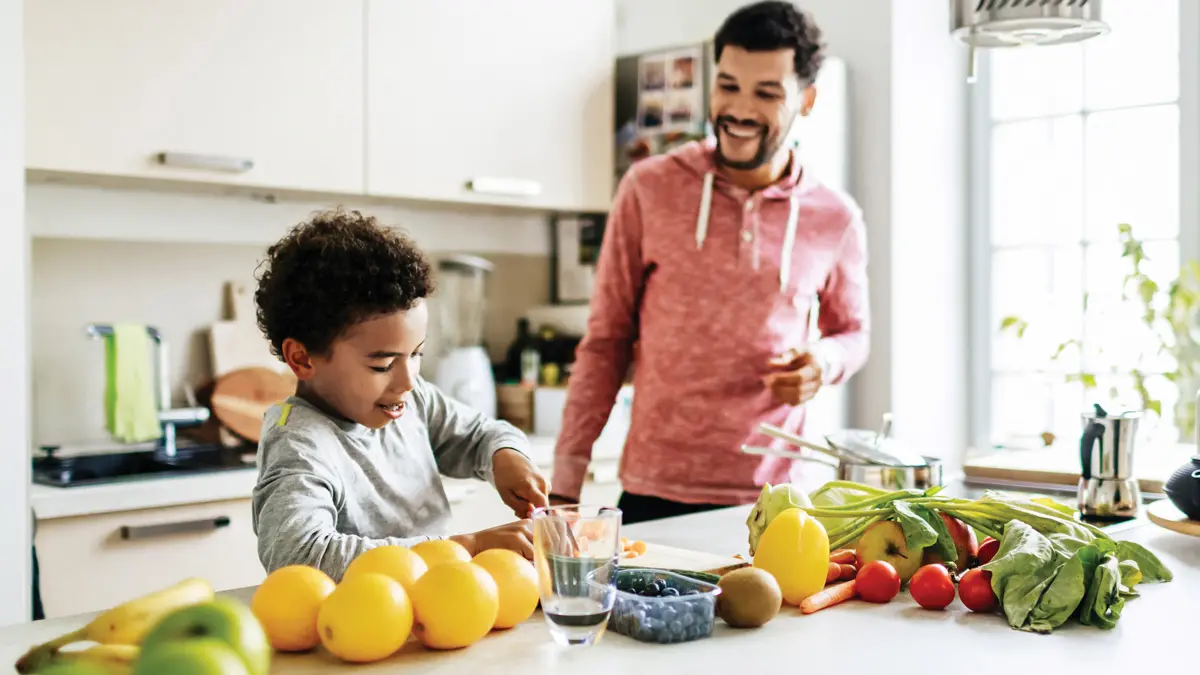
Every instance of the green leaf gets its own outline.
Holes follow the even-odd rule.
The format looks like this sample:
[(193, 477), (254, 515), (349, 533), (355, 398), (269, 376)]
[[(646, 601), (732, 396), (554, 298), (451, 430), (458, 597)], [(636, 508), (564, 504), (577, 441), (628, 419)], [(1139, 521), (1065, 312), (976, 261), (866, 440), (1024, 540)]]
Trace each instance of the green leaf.
[[(921, 517), (935, 530), (937, 539), (930, 547), (933, 552), (938, 554), (944, 562), (957, 561), (959, 553), (946, 523), (940, 515), (927, 507), (919, 506), (912, 506), (912, 510)], [(959, 570), (960, 574), (966, 570)]]
[(1028, 323), (1024, 320), (1015, 316), (1009, 316), (1002, 319), (1000, 327), (1000, 331), (1010, 330), (1014, 330), (1018, 338), (1022, 338), (1028, 327)]
[(1122, 560), (1131, 560), (1137, 563), (1138, 567), (1142, 574), (1143, 581), (1154, 582), (1170, 582), (1173, 578), (1173, 573), (1150, 551), (1137, 543), (1123, 540), (1116, 543), (1116, 554)]
[(910, 555), (918, 555), (926, 548), (931, 546), (938, 541), (938, 533), (931, 524), (915, 511), (914, 506), (902, 501), (898, 500), (892, 503), (893, 509), (904, 532), (907, 546)]
[(1005, 532), (995, 558), (981, 568), (992, 573), (992, 587), (1011, 627), (1028, 631), (1028, 619), (1044, 593), (1051, 584), (1064, 561), (1059, 551), (1048, 538), (1040, 533), (1027, 523), (1014, 519), (1005, 526)]
[(1162, 405), (1161, 401), (1152, 399), (1145, 401), (1145, 406), (1148, 410), (1152, 410), (1157, 416), (1162, 417)]
[(1153, 280), (1149, 278), (1145, 278), (1140, 282), (1138, 290), (1141, 298), (1144, 304), (1149, 305), (1153, 302), (1154, 297), (1159, 289), (1158, 284)]

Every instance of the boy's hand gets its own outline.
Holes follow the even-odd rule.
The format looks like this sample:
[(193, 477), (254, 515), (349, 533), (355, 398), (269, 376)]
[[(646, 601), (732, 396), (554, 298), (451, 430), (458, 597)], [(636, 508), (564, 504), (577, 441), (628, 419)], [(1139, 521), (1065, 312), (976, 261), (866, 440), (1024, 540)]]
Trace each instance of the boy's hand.
[(524, 519), (518, 521), (470, 534), (456, 535), (449, 538), (464, 546), (473, 557), (479, 553), (488, 549), (499, 548), (512, 550), (520, 554), (527, 559), (532, 561), (534, 557), (533, 546), (533, 526), (531, 520)]
[(525, 456), (515, 450), (505, 448), (496, 452), (493, 457), (493, 476), (496, 489), (505, 504), (509, 506), (518, 518), (530, 518), (535, 508), (545, 507), (549, 505), (547, 480), (532, 464)]

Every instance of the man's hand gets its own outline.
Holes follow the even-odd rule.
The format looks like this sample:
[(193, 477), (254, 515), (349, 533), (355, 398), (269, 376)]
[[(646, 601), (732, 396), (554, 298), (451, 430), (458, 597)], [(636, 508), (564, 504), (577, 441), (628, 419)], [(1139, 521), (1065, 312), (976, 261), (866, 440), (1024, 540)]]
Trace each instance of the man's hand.
[(464, 546), (472, 557), (481, 552), (489, 549), (500, 548), (515, 551), (527, 559), (532, 561), (534, 556), (533, 545), (534, 538), (532, 520), (523, 519), (518, 521), (470, 534), (455, 535), (448, 538)]
[(517, 517), (523, 519), (531, 517), (534, 509), (549, 506), (547, 479), (532, 464), (525, 456), (515, 450), (506, 448), (498, 451), (493, 455), (493, 474), (495, 487), (505, 504), (509, 506)]
[(784, 404), (795, 406), (801, 405), (812, 399), (820, 389), (822, 382), (822, 369), (814, 354), (806, 349), (792, 349), (771, 359), (768, 364), (773, 371), (764, 378), (764, 382), (771, 390), (776, 400)]

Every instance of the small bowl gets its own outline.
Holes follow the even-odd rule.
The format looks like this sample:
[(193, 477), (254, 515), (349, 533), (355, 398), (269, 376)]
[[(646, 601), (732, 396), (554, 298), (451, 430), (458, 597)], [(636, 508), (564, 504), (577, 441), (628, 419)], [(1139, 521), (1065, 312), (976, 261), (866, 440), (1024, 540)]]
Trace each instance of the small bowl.
[[(722, 590), (717, 586), (661, 569), (647, 568), (625, 568), (618, 571), (615, 579), (617, 591), (609, 625), (614, 631), (640, 641), (664, 644), (686, 642), (711, 636), (715, 622), (717, 599)], [(639, 593), (657, 583), (664, 589), (673, 589), (674, 595), (652, 597), (644, 596)]]

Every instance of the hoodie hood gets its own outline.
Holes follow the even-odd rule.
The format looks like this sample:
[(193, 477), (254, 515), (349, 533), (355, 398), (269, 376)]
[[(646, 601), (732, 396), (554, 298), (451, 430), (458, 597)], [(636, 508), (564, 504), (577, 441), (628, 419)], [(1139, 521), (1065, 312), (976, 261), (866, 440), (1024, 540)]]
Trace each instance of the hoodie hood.
[(787, 289), (800, 207), (800, 196), (811, 187), (793, 148), (787, 171), (781, 179), (754, 194), (750, 191), (731, 182), (722, 172), (716, 162), (716, 140), (711, 135), (702, 141), (693, 141), (668, 152), (667, 157), (691, 176), (699, 178), (703, 183), (695, 230), (696, 249), (702, 249), (707, 237), (713, 190), (719, 190), (740, 201), (756, 197), (772, 200), (790, 200), (790, 205), (780, 263), (780, 290)]

